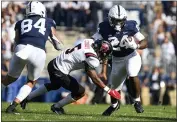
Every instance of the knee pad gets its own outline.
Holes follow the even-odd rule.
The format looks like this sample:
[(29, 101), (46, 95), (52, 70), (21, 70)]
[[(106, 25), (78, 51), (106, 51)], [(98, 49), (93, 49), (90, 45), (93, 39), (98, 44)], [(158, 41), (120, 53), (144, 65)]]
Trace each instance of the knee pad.
[(71, 91), (71, 95), (75, 100), (79, 99), (85, 95), (85, 88), (84, 87), (80, 85), (79, 88), (80, 89), (74, 89)]
[(51, 70), (53, 60), (49, 62), (47, 66), (48, 73), (49, 71), (50, 73), (50, 68)]
[(45, 86), (46, 87), (48, 91), (55, 90), (59, 89), (60, 87), (60, 85), (50, 83), (46, 83)]

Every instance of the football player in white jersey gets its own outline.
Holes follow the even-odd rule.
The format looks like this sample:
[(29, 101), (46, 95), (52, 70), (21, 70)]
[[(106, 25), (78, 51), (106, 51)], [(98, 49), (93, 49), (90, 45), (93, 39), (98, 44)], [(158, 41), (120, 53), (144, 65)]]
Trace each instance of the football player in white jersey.
[[(138, 76), (141, 66), (141, 58), (136, 49), (145, 49), (147, 46), (147, 41), (146, 41), (144, 36), (140, 33), (139, 28), (135, 20), (127, 20), (127, 16), (126, 11), (122, 6), (118, 5), (114, 5), (109, 11), (108, 15), (108, 19), (100, 23), (98, 28), (98, 32), (95, 33), (92, 37), (95, 39), (103, 39), (111, 43), (113, 47), (112, 60), (112, 69), (109, 81), (111, 82), (112, 88), (117, 89), (117, 91), (121, 91), (124, 82), (126, 82), (127, 87), (129, 95), (130, 95), (133, 101), (135, 109), (137, 113), (142, 113), (144, 110), (141, 104), (140, 99), (140, 82)], [(104, 111), (102, 115), (106, 116), (110, 116), (114, 111), (118, 109), (120, 105), (119, 101), (113, 98), (111, 98), (111, 102), (112, 104), (109, 108)], [(106, 79), (106, 65), (107, 61), (105, 61), (102, 69), (102, 73), (100, 75), (101, 77)]]
[(116, 99), (120, 99), (120, 94), (115, 90), (111, 89), (103, 83), (97, 75), (95, 68), (99, 66), (100, 65), (100, 61), (98, 60), (103, 60), (109, 55), (112, 53), (112, 47), (109, 42), (99, 41), (94, 42), (94, 40), (90, 39), (85, 39), (85, 40), (71, 49), (68, 49), (64, 51), (57, 57), (48, 63), (48, 71), (50, 78), (51, 83), (47, 83), (43, 85), (39, 88), (32, 92), (30, 94), (22, 103), (22, 108), (25, 109), (26, 103), (33, 98), (40, 95), (50, 91), (52, 90), (56, 90), (62, 87), (72, 92), (65, 98), (61, 100), (57, 103), (52, 105), (51, 108), (52, 111), (58, 114), (63, 114), (64, 112), (63, 108), (62, 107), (79, 99), (84, 96), (85, 92), (85, 88), (80, 85), (76, 80), (76, 79), (69, 75), (72, 70), (85, 69), (87, 75), (91, 78), (94, 83), (103, 89), (112, 97)]
[(13, 102), (6, 110), (7, 113), (14, 113), (15, 107), (28, 96), (35, 84), (37, 79), (40, 77), (40, 73), (41, 73), (44, 67), (46, 58), (45, 47), (46, 41), (50, 38), (52, 43), (56, 50), (60, 50), (62, 48), (60, 48), (62, 44), (56, 37), (56, 25), (54, 21), (53, 20), (46, 17), (46, 11), (45, 7), (41, 2), (35, 1), (33, 2), (29, 2), (26, 8), (26, 17), (22, 20), (18, 21), (15, 26), (15, 34), (16, 32), (15, 39), (16, 45), (12, 59), (11, 59), (9, 68), (8, 75), (2, 80), (1, 89), (2, 90), (10, 84), (16, 81), (19, 77), (21, 73), (25, 66), (26, 64), (27, 66), (27, 72), (28, 70), (27, 79), (27, 83), (20, 88), (19, 92)]

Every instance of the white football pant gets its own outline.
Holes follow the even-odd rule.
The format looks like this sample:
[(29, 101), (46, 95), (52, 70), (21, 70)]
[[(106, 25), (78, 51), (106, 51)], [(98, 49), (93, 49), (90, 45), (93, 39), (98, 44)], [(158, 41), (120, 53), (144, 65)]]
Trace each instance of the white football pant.
[(27, 44), (27, 45), (20, 44), (16, 46), (14, 53), (10, 62), (9, 71), (8, 70), (8, 75), (14, 77), (14, 78), (18, 78), (20, 75), (25, 66), (26, 65), (27, 65), (27, 69), (28, 73), (27, 75), (28, 79), (33, 81), (38, 79), (40, 77), (40, 73), (41, 73), (45, 65), (46, 55), (45, 51), (41, 49), (31, 45)]
[(134, 77), (132, 76), (137, 76), (140, 70), (141, 66), (141, 58), (138, 52), (136, 51), (135, 51), (129, 55), (125, 57), (114, 57), (113, 55), (112, 60), (112, 69), (109, 80), (110, 80), (110, 82), (112, 86), (112, 88), (116, 89), (117, 90), (121, 90), (124, 82), (127, 76)]

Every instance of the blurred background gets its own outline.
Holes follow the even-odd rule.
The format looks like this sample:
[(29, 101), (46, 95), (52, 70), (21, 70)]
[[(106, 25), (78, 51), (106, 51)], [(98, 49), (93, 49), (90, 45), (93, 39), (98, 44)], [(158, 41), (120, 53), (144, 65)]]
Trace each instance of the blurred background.
[[(128, 19), (136, 20), (140, 27), (140, 31), (144, 34), (148, 42), (148, 48), (144, 50), (138, 50), (142, 58), (142, 67), (139, 76), (141, 83), (141, 97), (143, 105), (169, 105), (176, 106), (176, 32), (176, 7), (177, 2), (173, 1), (135, 2), (111, 1), (113, 2), (99, 1), (101, 2), (93, 1), (86, 2), (77, 1), (69, 2), (43, 2), (47, 9), (47, 17), (54, 19), (57, 26), (57, 36), (64, 42), (65, 48), (69, 48), (83, 40), (85, 38), (89, 38), (96, 32), (98, 24), (107, 18), (108, 11), (113, 5), (118, 4), (122, 5), (127, 11)], [(1, 78), (3, 79), (7, 73), (9, 65), (9, 60), (12, 58), (15, 33), (14, 28), (16, 22), (25, 16), (25, 7), (28, 2), (2, 2), (1, 15)], [(101, 90), (97, 88), (85, 74), (83, 70), (79, 70), (71, 73), (71, 75), (77, 79), (86, 89), (86, 95), (81, 99), (73, 104), (106, 104), (110, 103), (110, 97)], [(26, 81), (26, 69), (24, 69), (23, 73), (17, 81), (10, 85), (2, 93), (2, 101), (11, 102), (17, 94), (19, 89)], [(46, 65), (34, 89), (38, 88), (43, 83), (49, 82), (48, 75), (46, 67), (49, 61), (55, 57), (61, 52), (57, 52), (48, 41), (46, 47), (47, 56)], [(50, 92), (33, 100), (37, 102), (55, 102), (66, 96), (69, 92), (62, 88), (58, 90)], [(131, 104), (127, 93), (126, 86), (124, 86), (122, 92), (122, 97), (121, 104)], [(111, 68), (109, 65), (108, 78)], [(101, 71), (99, 67), (98, 72)]]

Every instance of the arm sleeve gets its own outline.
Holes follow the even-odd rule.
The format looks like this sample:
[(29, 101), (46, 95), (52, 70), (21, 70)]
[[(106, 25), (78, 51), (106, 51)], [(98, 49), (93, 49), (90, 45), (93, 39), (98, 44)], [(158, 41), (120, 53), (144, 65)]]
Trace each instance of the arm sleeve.
[(144, 36), (139, 30), (139, 27), (136, 21), (133, 21), (133, 29), (134, 37), (135, 37), (137, 41), (141, 41), (146, 38)]
[(139, 27), (136, 21), (131, 21), (130, 27), (133, 34), (133, 35), (137, 33), (138, 31), (139, 33)]
[(20, 21), (19, 21), (17, 22), (16, 22), (14, 30), (15, 30), (19, 29), (20, 23)]
[(50, 24), (52, 28), (53, 26), (56, 30), (56, 24), (54, 20), (50, 19)]

